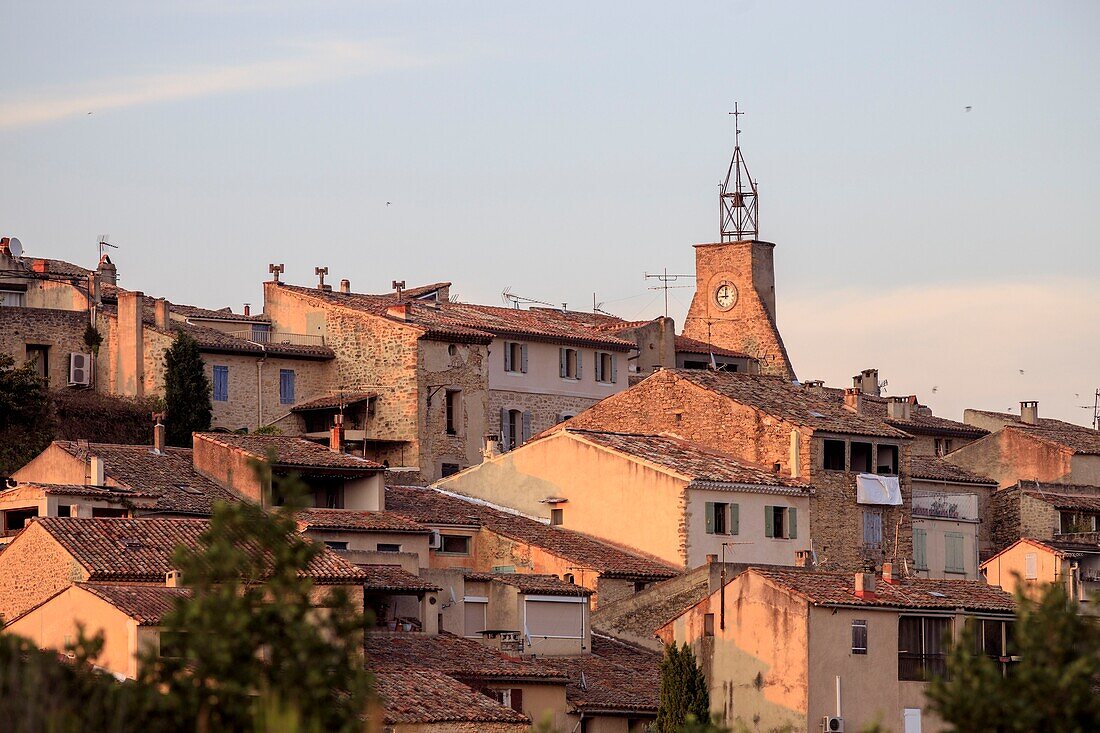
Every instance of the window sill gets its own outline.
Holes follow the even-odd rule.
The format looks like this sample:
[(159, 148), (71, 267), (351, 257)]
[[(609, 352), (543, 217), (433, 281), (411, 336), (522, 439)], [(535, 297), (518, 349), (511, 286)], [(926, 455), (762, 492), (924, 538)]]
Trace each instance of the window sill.
[(945, 569), (943, 573), (951, 575), (961, 575), (965, 576), (968, 572), (964, 569), (959, 570), (953, 569)]

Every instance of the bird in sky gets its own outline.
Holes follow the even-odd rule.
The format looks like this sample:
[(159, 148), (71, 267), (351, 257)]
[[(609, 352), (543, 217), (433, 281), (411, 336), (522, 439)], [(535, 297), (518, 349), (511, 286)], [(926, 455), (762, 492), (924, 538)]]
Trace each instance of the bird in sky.
[(1020, 369), (1018, 370), (1021, 375), (1025, 374), (1025, 370), (1024, 369)]
[(391, 204), (391, 202), (387, 201), (386, 204), (386, 205), (388, 208)]
[(966, 112), (970, 112), (972, 110), (972, 106), (968, 105), (964, 108)]

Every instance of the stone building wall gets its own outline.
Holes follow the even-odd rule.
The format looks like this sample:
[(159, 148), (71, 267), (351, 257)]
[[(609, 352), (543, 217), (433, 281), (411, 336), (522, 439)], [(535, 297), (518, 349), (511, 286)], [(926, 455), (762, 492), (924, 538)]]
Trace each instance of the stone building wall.
[[(431, 481), (442, 476), (442, 464), (449, 463), (463, 468), (480, 463), (484, 437), (487, 431), (486, 410), (489, 403), (488, 378), (488, 351), (486, 345), (426, 340), (419, 340), (418, 381), (421, 408), (420, 461), (422, 478)], [(460, 392), (454, 434), (448, 434), (446, 418), (448, 390)]]
[(85, 353), (89, 351), (83, 339), (88, 322), (88, 312), (19, 307), (0, 307), (0, 353), (9, 354), (14, 359), (16, 366), (22, 366), (27, 360), (27, 345), (39, 345), (48, 347), (47, 355), (49, 383), (51, 389), (62, 389), (68, 386), (70, 353)]
[(490, 390), (488, 394), (488, 406), (487, 425), (489, 433), (496, 435), (501, 433), (501, 409), (510, 410), (515, 409), (531, 413), (532, 436), (550, 428), (564, 420), (564, 416), (572, 417), (595, 405), (599, 401), (589, 398), (563, 395), (540, 394), (499, 390)]
[(10, 620), (74, 582), (87, 580), (87, 572), (47, 533), (33, 522), (0, 553), (0, 619)]
[(228, 401), (212, 400), (212, 427), (223, 427), (233, 431), (243, 428), (253, 431), (258, 427), (274, 423), (282, 428), (292, 406), (280, 403), (280, 371), (286, 369), (295, 372), (294, 403), (328, 394), (333, 368), (332, 362), (269, 356), (262, 361), (254, 356), (206, 352), (202, 354), (205, 372), (213, 387), (213, 366), (228, 366)]

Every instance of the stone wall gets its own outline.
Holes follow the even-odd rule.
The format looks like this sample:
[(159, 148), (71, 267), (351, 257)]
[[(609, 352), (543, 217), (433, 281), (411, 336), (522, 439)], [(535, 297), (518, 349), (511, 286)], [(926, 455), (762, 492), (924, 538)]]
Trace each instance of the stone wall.
[(1072, 452), (1066, 448), (1028, 437), (1022, 430), (1007, 429), (996, 432), (962, 447), (946, 456), (946, 460), (981, 476), (987, 476), (998, 482), (999, 486), (1010, 486), (1021, 480), (1036, 480), (1046, 482), (1073, 482)]
[(295, 372), (295, 403), (322, 396), (328, 393), (334, 369), (333, 362), (270, 356), (262, 361), (253, 356), (215, 353), (202, 353), (205, 371), (213, 387), (213, 369), (215, 365), (228, 367), (228, 401), (212, 400), (212, 427), (222, 427), (232, 430), (244, 428), (252, 431), (261, 426), (276, 423), (287, 416), (292, 405), (280, 404), (280, 371), (286, 369)]
[(48, 346), (47, 357), (49, 385), (52, 389), (65, 389), (68, 385), (70, 353), (85, 353), (89, 351), (83, 339), (88, 322), (88, 312), (18, 307), (0, 307), (0, 353), (6, 353), (14, 359), (16, 366), (22, 366), (27, 360), (27, 345)]
[(501, 434), (501, 409), (510, 410), (515, 409), (531, 413), (531, 436), (535, 435), (562, 422), (564, 416), (574, 416), (595, 405), (598, 400), (574, 396), (526, 393), (501, 390), (490, 390), (488, 396), (487, 428), (490, 434)]
[[(418, 383), (421, 407), (420, 462), (422, 477), (429, 481), (442, 476), (442, 464), (449, 463), (464, 468), (480, 463), (484, 436), (489, 429), (486, 414), (490, 394), (487, 389), (488, 369), (487, 364), (488, 354), (486, 345), (452, 343), (420, 339), (418, 343)], [(448, 434), (446, 420), (447, 391), (460, 391), (454, 434)]]
[(10, 620), (74, 582), (87, 580), (87, 573), (53, 538), (33, 522), (0, 553), (0, 619)]

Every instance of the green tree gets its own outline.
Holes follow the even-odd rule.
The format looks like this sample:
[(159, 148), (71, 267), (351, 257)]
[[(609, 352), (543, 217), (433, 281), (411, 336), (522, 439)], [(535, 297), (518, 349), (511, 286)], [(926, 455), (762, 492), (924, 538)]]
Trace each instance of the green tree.
[(166, 438), (169, 445), (188, 447), (192, 446), (192, 432), (209, 430), (211, 422), (211, 383), (206, 375), (197, 342), (183, 331), (179, 331), (172, 345), (165, 353), (165, 370)]
[(1037, 602), (1018, 596), (1018, 608), (1013, 638), (1020, 661), (1011, 665), (1007, 675), (1002, 675), (999, 664), (978, 651), (973, 629), (966, 628), (949, 652), (946, 678), (933, 680), (927, 693), (937, 714), (960, 733), (1022, 733), (1041, 730), (1051, 733), (1081, 733), (1100, 730), (1100, 698), (1092, 690), (1100, 679), (1100, 629), (1095, 618), (1081, 616), (1072, 608), (1062, 584), (1048, 587)]
[[(369, 676), (364, 667), (361, 641), (366, 622), (342, 588), (327, 593), (317, 608), (318, 590), (304, 571), (323, 549), (297, 534), (294, 513), (303, 503), (304, 486), (295, 478), (276, 481), (275, 491), (286, 503), (269, 512), (250, 502), (218, 506), (197, 550), (179, 549), (173, 561), (193, 595), (180, 603), (162, 619), (162, 655), (151, 652), (144, 655), (141, 682), (166, 692), (163, 700), (170, 717), (182, 722), (181, 730), (206, 732), (251, 730), (258, 720), (296, 720), (301, 730), (362, 731), (369, 694)], [(263, 486), (273, 485), (267, 464), (257, 467)]]
[(660, 681), (659, 704), (655, 727), (656, 733), (675, 733), (683, 729), (685, 725), (706, 726), (710, 723), (710, 706), (709, 691), (706, 680), (691, 649), (685, 644), (679, 648), (674, 643), (667, 646), (660, 667)]
[(16, 368), (12, 357), (6, 354), (0, 354), (0, 479), (5, 478), (47, 447), (53, 438), (55, 430), (55, 422), (46, 384), (36, 373), (32, 365), (28, 364)]

